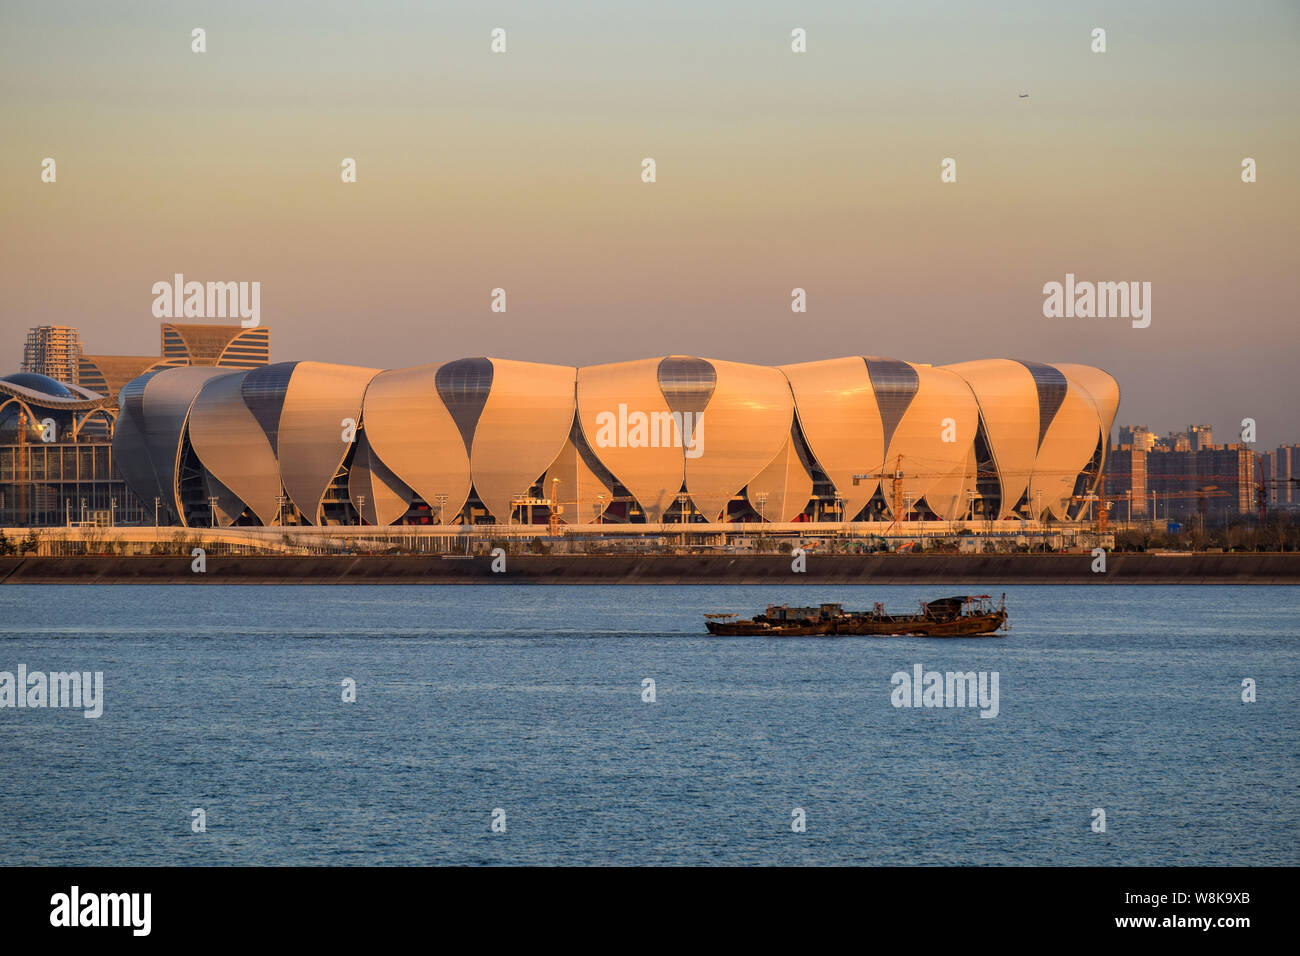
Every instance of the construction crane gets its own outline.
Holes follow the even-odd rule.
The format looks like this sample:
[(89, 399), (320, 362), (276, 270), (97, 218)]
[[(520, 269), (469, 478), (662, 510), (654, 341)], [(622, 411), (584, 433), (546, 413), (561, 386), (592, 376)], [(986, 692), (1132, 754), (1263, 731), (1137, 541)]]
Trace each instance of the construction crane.
[[(895, 466), (893, 470), (856, 474), (852, 475), (853, 486), (859, 486), (862, 480), (886, 480), (890, 482), (889, 497), (893, 520), (890, 526), (890, 530), (900, 521), (908, 520), (904, 510), (904, 505), (902, 484), (904, 478), (920, 479), (925, 478), (943, 479), (951, 477), (952, 471), (920, 472), (904, 473), (902, 462), (903, 456), (900, 454), (895, 457)], [(1008, 471), (982, 470), (977, 469), (973, 475), (977, 481), (984, 479), (1002, 480), (1014, 474)], [(1099, 495), (1104, 499), (1104, 474), (1099, 481), (1097, 493), (1090, 496), (1074, 496), (1074, 500), (1097, 500)], [(1097, 530), (1104, 530), (1107, 520), (1106, 509), (1099, 509)], [(1016, 473), (1026, 475), (1037, 474), (1042, 475), (1041, 470)]]
[[(1094, 532), (1103, 533), (1109, 528), (1114, 503), (1133, 500), (1122, 496), (1108, 496), (1105, 490), (1108, 477), (1118, 480), (1142, 478), (1149, 482), (1177, 482), (1188, 483), (1211, 482), (1233, 483), (1240, 480), (1237, 474), (1134, 474), (1103, 469), (1096, 477), (1095, 489), (1090, 493), (1070, 496), (1070, 500), (1096, 504), (1092, 524)], [(904, 510), (903, 479), (950, 478), (951, 471), (903, 472), (903, 455), (894, 456), (894, 468), (852, 475), (853, 485), (858, 487), (863, 480), (888, 481), (888, 486), (881, 489), (887, 496), (893, 516), (891, 528), (900, 521), (908, 520)], [(1231, 492), (1221, 491), (1218, 484), (1206, 484), (1193, 489), (1145, 494), (1140, 497), (1166, 500), (1194, 498), (1200, 499), (1202, 514), (1207, 497), (1227, 497)], [(972, 475), (977, 481), (983, 479), (1005, 480), (1014, 476), (1044, 476), (1039, 468), (1021, 471), (1001, 470), (978, 470)], [(1300, 479), (1289, 479), (1294, 483), (1300, 484)]]
[(1080, 501), (1087, 503), (1095, 503), (1095, 508), (1093, 512), (1093, 532), (1099, 534), (1105, 533), (1108, 523), (1111, 503), (1123, 499), (1115, 498), (1108, 498), (1105, 493), (1105, 476), (1103, 473), (1099, 478), (1095, 491), (1088, 494), (1071, 496), (1071, 500)]
[[(1094, 531), (1104, 531), (1108, 524), (1111, 506), (1120, 502), (1128, 502), (1131, 516), (1131, 508), (1134, 498), (1130, 496), (1107, 496), (1104, 492), (1104, 482), (1099, 484), (1097, 493), (1071, 496), (1071, 501), (1096, 502), (1097, 514), (1094, 520)], [(1204, 516), (1208, 499), (1216, 497), (1231, 497), (1231, 492), (1220, 490), (1217, 485), (1206, 485), (1194, 490), (1163, 492), (1155, 492), (1139, 497), (1152, 498), (1158, 501), (1169, 501), (1179, 499), (1198, 499), (1198, 513)], [(1156, 517), (1153, 511), (1152, 520)]]
[(1293, 485), (1300, 486), (1300, 478), (1290, 478), (1268, 479), (1261, 477), (1255, 488), (1258, 526), (1262, 527), (1267, 524), (1268, 501), (1268, 491), (1270, 486), (1288, 486)]
[[(1198, 512), (1203, 518), (1209, 497), (1230, 497), (1229, 492), (1219, 490), (1217, 485), (1208, 485), (1195, 490), (1173, 492), (1153, 493), (1149, 496), (1157, 501), (1162, 500), (1167, 502), (1177, 499), (1198, 499)], [(1152, 520), (1156, 520), (1157, 516), (1153, 511)], [(1166, 518), (1168, 518), (1168, 509), (1166, 509)]]
[(563, 508), (558, 502), (558, 485), (561, 480), (557, 477), (552, 479), (552, 485), (550, 498), (548, 502), (549, 510), (548, 532), (551, 537), (559, 535), (559, 526), (560, 516), (563, 512)]
[(902, 514), (902, 482), (904, 475), (902, 468), (902, 457), (900, 453), (896, 459), (896, 464), (893, 472), (883, 472), (856, 474), (852, 475), (852, 482), (854, 486), (859, 486), (861, 480), (881, 480), (888, 479), (891, 483), (890, 498), (893, 520), (887, 531), (892, 529), (901, 520), (905, 520), (906, 516)]

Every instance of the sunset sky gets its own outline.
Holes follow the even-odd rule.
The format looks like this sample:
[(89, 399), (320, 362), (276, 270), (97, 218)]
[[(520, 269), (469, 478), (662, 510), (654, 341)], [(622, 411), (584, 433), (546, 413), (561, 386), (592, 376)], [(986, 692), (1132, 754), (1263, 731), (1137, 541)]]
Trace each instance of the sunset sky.
[[(939, 364), (993, 356), (1091, 364), (1112, 372), (1123, 390), (1118, 420), (1166, 431), (1205, 421), (1226, 441), (1246, 415), (1258, 420), (1260, 447), (1300, 441), (1300, 187), (1294, 162), (1300, 155), (1300, 13), (1294, 3), (1119, 2), (1078, 4), (1028, 3), (562, 2), (53, 2), (0, 8), (0, 374), (18, 370), (24, 330), (40, 323), (78, 326), (87, 352), (158, 354), (151, 285), (181, 271), (187, 279), (261, 281), (262, 321), (271, 328), (273, 360), (310, 359), (393, 368), (472, 355), (583, 365), (678, 352), (768, 365), (864, 353)], [(1122, 319), (1045, 319), (1042, 286), (1071, 272), (1080, 280), (1152, 282), (1152, 323), (1143, 330)], [(791, 288), (807, 289), (808, 314), (790, 312)], [(491, 28), (506, 29), (508, 53), (490, 53)], [(340, 182), (342, 158), (357, 159), (358, 183)], [(956, 158), (958, 182), (939, 182), (942, 158)], [(489, 311), (492, 288), (507, 289), (508, 312)], [(1241, 182), (1242, 157), (1258, 161), (1258, 183)], [(808, 53), (790, 52), (792, 28), (807, 30)], [(207, 53), (190, 52), (192, 28), (207, 30)], [(657, 160), (657, 183), (640, 182), (642, 158)], [(57, 183), (41, 183), (41, 159), (57, 160)], [(1092, 28), (1106, 28), (1107, 53), (1090, 51)]]

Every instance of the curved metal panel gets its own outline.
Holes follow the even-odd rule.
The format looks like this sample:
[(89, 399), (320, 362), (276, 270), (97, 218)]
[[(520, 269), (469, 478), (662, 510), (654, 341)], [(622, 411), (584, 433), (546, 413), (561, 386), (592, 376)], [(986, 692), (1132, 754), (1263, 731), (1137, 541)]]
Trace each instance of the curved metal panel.
[(274, 454), (278, 455), (278, 440), (279, 422), (288, 388), (297, 362), (283, 362), (251, 370), (242, 380), (242, 394), (244, 403), (261, 426)]
[[(556, 499), (562, 509), (562, 518), (569, 524), (592, 524), (608, 507), (612, 500), (612, 490), (597, 474), (585, 459), (570, 437), (565, 443), (558, 456), (545, 473), (542, 489), (545, 496), (549, 497), (554, 487)], [(552, 483), (557, 477), (559, 481), (558, 487)]]
[(1038, 396), (1039, 424), (1038, 446), (1040, 449), (1046, 432), (1065, 398), (1067, 387), (1066, 377), (1055, 367), (1037, 362), (1020, 361), (1030, 372), (1034, 380)]
[(163, 502), (176, 514), (181, 514), (177, 483), (178, 458), (189, 412), (193, 402), (208, 380), (230, 374), (226, 369), (187, 366), (165, 369), (152, 376), (145, 384), (139, 403), (143, 437)]
[[(252, 511), (265, 526), (277, 524), (281, 486), (278, 463), (264, 430), (244, 401), (244, 380), (249, 373), (235, 372), (222, 375), (207, 382), (196, 399), (190, 413), (189, 432), (191, 445), (208, 473)], [(219, 502), (219, 507), (225, 509), (226, 502)]]
[(976, 398), (1001, 486), (1001, 505), (998, 517), (1003, 519), (1016, 517), (1015, 507), (1027, 490), (1037, 453), (1039, 429), (1039, 392), (1032, 375), (1022, 363), (1004, 359), (991, 359), (952, 364), (942, 367), (958, 375), (967, 382)]
[(649, 522), (661, 522), (664, 511), (673, 505), (685, 479), (684, 448), (662, 440), (665, 432), (673, 433), (671, 410), (659, 380), (661, 357), (641, 360), (586, 367), (577, 369), (577, 417), (587, 446), (639, 504)]
[(1110, 433), (1113, 427), (1120, 401), (1120, 391), (1117, 381), (1108, 373), (1101, 369), (1089, 366), (1076, 364), (1057, 364), (1056, 367), (1072, 382), (1084, 389), (1093, 399), (1097, 406), (1101, 421), (1102, 434), (1106, 439), (1103, 446), (1108, 446)]
[(1047, 513), (1057, 520), (1067, 520), (1070, 501), (1077, 479), (1092, 458), (1101, 434), (1101, 423), (1096, 405), (1089, 394), (1073, 383), (1069, 383), (1064, 397), (1045, 436), (1036, 458), (1029, 486), (1029, 499), (1033, 515)]
[(349, 469), (348, 482), (349, 499), (367, 524), (380, 526), (389, 525), (401, 518), (409, 508), (413, 497), (413, 491), (396, 477), (372, 451), (365, 431), (360, 431), (357, 438), (357, 446)]
[(919, 386), (919, 378), (915, 368), (908, 363), (893, 359), (867, 355), (863, 360), (866, 365), (881, 417), (885, 447), (889, 447), (896, 429), (917, 393)]
[(481, 357), (456, 360), (438, 367), (435, 377), (435, 385), (440, 398), (452, 417), (462, 437), (467, 454), (471, 451), (476, 427), (490, 394), (494, 376), (494, 368), (491, 360)]
[(207, 496), (216, 500), (217, 523), (223, 527), (230, 527), (236, 522), (246, 509), (245, 503), (236, 495), (209, 472), (205, 470), (203, 478)]
[(752, 507), (767, 521), (790, 522), (803, 512), (811, 498), (814, 484), (813, 479), (798, 453), (794, 436), (792, 432), (772, 461), (747, 483), (746, 497)]
[(158, 486), (156, 473), (145, 442), (143, 430), (143, 394), (148, 381), (158, 372), (149, 372), (126, 383), (120, 391), (118, 398), (121, 411), (112, 438), (114, 465), (132, 491), (147, 507), (155, 497), (171, 500)]
[(137, 426), (134, 418), (128, 415), (121, 415), (114, 431), (112, 442), (114, 466), (122, 476), (128, 487), (146, 507), (151, 506), (154, 496), (168, 500), (157, 485), (156, 473), (149, 456), (143, 434)]
[[(377, 369), (312, 362), (298, 362), (292, 371), (279, 416), (275, 443), (282, 481), (287, 493), (310, 524), (320, 524), (319, 511), (325, 494), (348, 453), (350, 444), (343, 440), (345, 418), (360, 424), (363, 395), (367, 385), (377, 373)], [(262, 370), (252, 370), (245, 376), (245, 390), (249, 379)]]
[(559, 454), (569, 436), (574, 417), (575, 367), (491, 359), (493, 370), (491, 389), (474, 428), (470, 465), (473, 486), (483, 504), (498, 522), (505, 523), (511, 512), (511, 499), (527, 492)]
[(925, 499), (931, 510), (941, 519), (951, 521), (964, 517), (972, 510), (974, 494), (977, 488), (977, 468), (975, 448), (973, 442), (967, 449), (965, 458), (945, 476), (936, 480), (926, 491)]
[(449, 518), (462, 512), (471, 488), (469, 445), (440, 394), (437, 383), (440, 366), (431, 364), (381, 372), (371, 381), (364, 398), (364, 428), (372, 458), (378, 460), (435, 511), (440, 495), (445, 496), (440, 522), (447, 523)]
[[(970, 388), (962, 378), (953, 372), (924, 365), (912, 365), (918, 385), (895, 430), (886, 452), (886, 471), (891, 471), (901, 458), (901, 494), (915, 506), (924, 498), (932, 512), (949, 521), (966, 510), (966, 492), (975, 488), (973, 447), (978, 423), (978, 406)], [(892, 496), (891, 483), (883, 482), (887, 502)]]
[[(712, 367), (715, 382), (706, 395), (701, 387), (695, 394), (708, 400), (694, 426), (693, 438), (684, 450), (686, 488), (696, 508), (711, 522), (724, 515), (731, 499), (741, 493), (749, 482), (770, 464), (790, 438), (793, 415), (793, 399), (788, 382), (779, 369), (725, 361), (693, 359)], [(673, 394), (665, 393), (671, 408), (677, 412)]]
[(717, 384), (717, 371), (709, 361), (691, 356), (672, 355), (662, 359), (658, 365), (657, 376), (660, 387), (671, 411), (679, 414), (688, 413), (699, 416), (709, 404)]
[(267, 366), (269, 359), (270, 346), (269, 337), (269, 328), (264, 325), (241, 330), (229, 340), (214, 363), (219, 366), (229, 368), (242, 368), (247, 369)]
[(845, 510), (848, 517), (856, 516), (871, 499), (879, 484), (877, 480), (864, 478), (858, 486), (853, 484), (853, 475), (880, 472), (884, 466), (884, 438), (882, 420), (869, 373), (862, 357), (855, 356), (779, 367), (790, 383), (800, 428), (817, 463), (831, 481), (837, 493), (845, 499)]

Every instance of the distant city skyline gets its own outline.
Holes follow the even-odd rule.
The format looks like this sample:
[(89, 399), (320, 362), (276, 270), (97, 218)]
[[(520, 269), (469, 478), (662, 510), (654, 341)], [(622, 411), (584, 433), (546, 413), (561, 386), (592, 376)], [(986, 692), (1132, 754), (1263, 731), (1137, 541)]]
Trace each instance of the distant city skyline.
[[(863, 353), (938, 365), (1000, 355), (1105, 368), (1121, 383), (1120, 420), (1169, 430), (1204, 421), (1223, 439), (1254, 417), (1260, 450), (1298, 439), (1300, 185), (1287, 167), (1300, 148), (1296, 101), (1300, 12), (1284, 3), (1261, 3), (1228, 15), (1216, 3), (1097, 4), (1084, 13), (1013, 1), (973, 9), (935, 2), (801, 5), (719, 1), (706, 10), (672, 0), (632, 14), (587, 3), (470, 5), (374, 4), (359, 31), (352, 8), (270, 2), (207, 8), (148, 1), (119, 8), (86, 2), (0, 9), (1, 177), (5, 183), (0, 369), (17, 370), (28, 326), (73, 325), (93, 353), (151, 354), (156, 344), (153, 285), (180, 272), (201, 281), (260, 282), (262, 323), (275, 329), (275, 358), (393, 367), (484, 355), (537, 362), (599, 364), (658, 352), (713, 356), (768, 365)], [(1045, 318), (1044, 284), (1078, 281), (1150, 283), (1149, 328), (1118, 318)], [(508, 30), (508, 53), (490, 53), (491, 28)], [(190, 30), (207, 30), (207, 53), (191, 53)], [(793, 27), (807, 30), (807, 53), (790, 51)], [(1090, 51), (1093, 28), (1107, 29), (1107, 52)], [(807, 313), (791, 313), (792, 289), (806, 290)], [(357, 182), (340, 182), (343, 159), (356, 159)], [(644, 157), (657, 160), (656, 182), (640, 181)], [(57, 181), (41, 182), (43, 158), (57, 160)], [(1257, 182), (1241, 182), (1244, 157), (1257, 161)], [(940, 182), (944, 159), (955, 159), (956, 182)], [(496, 288), (508, 293), (507, 311), (490, 311)]]
[[(81, 362), (81, 374), (74, 383), (94, 389), (115, 398), (115, 388), (105, 389), (103, 376), (96, 367), (111, 359), (139, 358), (141, 371), (154, 364), (188, 364), (217, 364), (241, 367), (267, 364), (268, 343), (264, 340), (251, 364), (245, 359), (218, 360), (217, 356), (234, 335), (242, 331), (240, 327), (210, 322), (213, 333), (224, 330), (225, 334), (207, 345), (210, 353), (196, 359), (189, 355), (178, 338), (176, 345), (169, 348), (167, 342), (170, 328), (191, 330), (192, 335), (201, 332), (205, 323), (185, 324), (162, 323), (163, 349), (170, 358), (160, 355), (100, 355), (85, 350), (76, 327), (43, 327), (28, 330), (22, 370), (38, 372), (71, 381), (47, 368), (29, 368), (27, 355), (31, 352), (33, 339), (39, 333), (59, 335), (61, 347), (55, 354), (56, 359), (61, 358), (68, 347), (61, 341), (66, 339), (77, 343), (85, 360)], [(1137, 428), (1147, 429), (1152, 445), (1164, 445), (1174, 438), (1191, 436), (1195, 430), (1208, 429), (1210, 436), (1205, 442), (1218, 445), (1242, 443), (1241, 422), (1232, 423), (1229, 430), (1223, 431), (1209, 423), (1193, 423), (1181, 427), (1151, 428), (1145, 423), (1126, 421), (1121, 414), (1111, 428), (1110, 443), (1115, 448), (1130, 443), (1124, 433)], [(1296, 427), (1295, 436), (1275, 442), (1275, 448), (1300, 443), (1300, 427)], [(257, 332), (248, 333), (264, 338), (269, 336), (270, 326), (259, 326)], [(1259, 441), (1245, 442), (1260, 450)], [(85, 375), (88, 368), (92, 374), (89, 381)], [(291, 361), (272, 357), (274, 361)], [(459, 359), (470, 356), (455, 356)]]

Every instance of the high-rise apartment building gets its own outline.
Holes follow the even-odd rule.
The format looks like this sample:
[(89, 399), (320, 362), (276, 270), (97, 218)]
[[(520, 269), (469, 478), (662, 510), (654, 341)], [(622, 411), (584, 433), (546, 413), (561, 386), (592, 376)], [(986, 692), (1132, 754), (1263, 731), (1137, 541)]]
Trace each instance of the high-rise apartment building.
[(1265, 484), (1268, 507), (1288, 509), (1300, 506), (1300, 455), (1300, 445), (1281, 445), (1275, 450), (1261, 454), (1262, 476)]
[(1149, 451), (1153, 448), (1157, 440), (1157, 436), (1144, 425), (1119, 426), (1118, 435), (1118, 443), (1119, 447), (1128, 446), (1136, 450)]
[(1212, 430), (1210, 425), (1188, 425), (1187, 432), (1191, 451), (1198, 451), (1213, 444)]
[(21, 371), (38, 374), (73, 385), (79, 384), (79, 362), (82, 352), (80, 337), (77, 329), (63, 326), (41, 326), (29, 329), (25, 342)]

